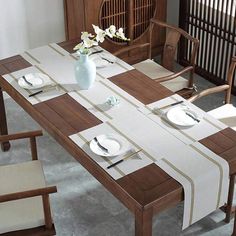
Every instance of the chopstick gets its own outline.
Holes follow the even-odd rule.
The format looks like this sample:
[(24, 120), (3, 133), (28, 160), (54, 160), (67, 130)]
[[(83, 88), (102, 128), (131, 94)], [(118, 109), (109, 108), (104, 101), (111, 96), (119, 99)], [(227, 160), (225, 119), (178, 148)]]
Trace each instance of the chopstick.
[(157, 109), (165, 109), (169, 107), (177, 105), (182, 103), (185, 101), (180, 101), (173, 103), (159, 108)]
[(113, 64), (114, 62), (104, 57), (101, 57), (101, 58), (109, 63)]
[(47, 88), (46, 86), (44, 90), (40, 90), (36, 92), (29, 95), (28, 97), (32, 97), (37, 95), (41, 93), (49, 91), (54, 88), (57, 88), (58, 91), (58, 87), (57, 86), (59, 85), (52, 85), (48, 87)]
[(99, 51), (95, 51), (89, 54), (90, 57), (91, 55), (103, 52), (103, 50), (97, 50)]
[(117, 165), (130, 158), (142, 151), (142, 149), (139, 150), (135, 152), (130, 155), (129, 155), (118, 161), (108, 166), (107, 169), (109, 169)]
[(41, 91), (38, 91), (29, 95), (28, 97), (36, 96), (37, 95), (43, 92), (43, 90), (39, 90)]
[(22, 77), (23, 79), (28, 85), (33, 86), (33, 84), (27, 80), (25, 76), (23, 75)]

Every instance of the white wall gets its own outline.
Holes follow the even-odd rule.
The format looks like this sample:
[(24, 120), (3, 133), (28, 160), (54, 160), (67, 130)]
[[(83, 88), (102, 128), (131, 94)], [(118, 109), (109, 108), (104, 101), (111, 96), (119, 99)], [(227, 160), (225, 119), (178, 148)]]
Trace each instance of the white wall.
[(1, 11), (0, 18), (0, 59), (14, 55), (19, 53), (27, 49), (47, 44), (51, 42), (59, 42), (65, 40), (64, 20), (63, 5), (63, 0), (12, 0), (8, 1), (4, 0), (0, 0), (0, 7)]

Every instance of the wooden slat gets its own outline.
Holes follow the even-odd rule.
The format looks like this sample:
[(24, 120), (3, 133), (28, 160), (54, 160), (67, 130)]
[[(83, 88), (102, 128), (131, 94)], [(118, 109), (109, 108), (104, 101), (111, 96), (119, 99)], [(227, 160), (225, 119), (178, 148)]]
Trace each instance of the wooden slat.
[(9, 71), (2, 65), (0, 65), (0, 75), (3, 75), (9, 73)]
[(103, 123), (93, 115), (86, 109), (68, 95), (66, 94), (61, 96), (36, 105), (35, 106), (36, 109), (55, 126), (66, 136), (79, 132), (97, 125)]
[(230, 173), (232, 174), (236, 173), (236, 132), (230, 128), (228, 128), (224, 130), (210, 136), (200, 141), (202, 144), (223, 158), (227, 161), (228, 161), (230, 168)]
[[(161, 209), (165, 208), (167, 206), (161, 206), (163, 202), (163, 197), (169, 195), (169, 198), (172, 194), (176, 199), (174, 200), (179, 202), (183, 200), (183, 190), (181, 185), (167, 174), (159, 167), (155, 163), (148, 166), (138, 170), (122, 178), (117, 180), (117, 181), (121, 186), (123, 188), (140, 204), (144, 206), (149, 204), (152, 202), (156, 201), (156, 208)], [(175, 196), (177, 192), (177, 197)]]
[(136, 70), (133, 70), (126, 72), (110, 78), (108, 79), (118, 86), (136, 98), (140, 101), (145, 104), (149, 104), (156, 101), (172, 95), (173, 93), (160, 84), (152, 80), (148, 77), (142, 73)]

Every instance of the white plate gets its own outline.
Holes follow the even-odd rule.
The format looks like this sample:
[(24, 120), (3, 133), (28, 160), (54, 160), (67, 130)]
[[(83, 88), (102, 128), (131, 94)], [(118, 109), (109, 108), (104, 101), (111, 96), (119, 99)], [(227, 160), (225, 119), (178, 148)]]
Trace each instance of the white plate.
[(107, 153), (100, 148), (97, 143), (94, 139), (91, 140), (90, 145), (90, 149), (96, 154), (102, 156), (108, 156), (106, 157), (116, 156), (120, 155), (126, 152), (129, 148), (129, 144), (126, 139), (121, 136), (120, 135), (111, 133), (112, 134), (103, 134), (96, 137), (98, 141), (101, 145), (107, 149), (108, 149), (108, 153)]
[(181, 126), (187, 127), (192, 126), (198, 123), (198, 122), (186, 114), (187, 113), (194, 117), (195, 118), (199, 120), (199, 118), (196, 113), (187, 107), (181, 106), (177, 107), (175, 107), (169, 110), (166, 115), (168, 120), (172, 123), (176, 125)]
[(33, 86), (30, 85), (26, 83), (24, 79), (22, 77), (18, 79), (18, 82), (19, 86), (25, 89), (30, 89), (32, 90), (44, 87), (44, 86), (49, 84), (50, 80), (50, 78), (46, 75), (42, 73), (29, 73), (31, 74), (26, 74), (25, 76), (28, 82), (29, 80), (30, 84), (31, 82)]
[(97, 68), (101, 68), (111, 65), (116, 62), (116, 57), (108, 53), (102, 52), (104, 53), (100, 53), (92, 55), (91, 54), (91, 59), (93, 60), (96, 65)]

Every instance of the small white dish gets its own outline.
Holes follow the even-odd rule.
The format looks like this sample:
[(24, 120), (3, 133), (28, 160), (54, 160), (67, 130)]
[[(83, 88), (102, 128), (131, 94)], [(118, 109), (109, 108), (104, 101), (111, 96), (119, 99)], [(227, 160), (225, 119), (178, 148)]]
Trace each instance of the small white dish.
[(50, 81), (50, 79), (46, 74), (40, 73), (29, 73), (31, 74), (26, 74), (25, 77), (32, 85), (32, 86), (26, 83), (24, 79), (22, 77), (18, 79), (18, 85), (23, 88), (32, 90), (41, 88), (47, 85), (49, 85)]
[(200, 121), (200, 120), (196, 113), (187, 107), (185, 106), (178, 106), (180, 107), (175, 107), (170, 109), (166, 114), (167, 119), (172, 123), (179, 126), (188, 127), (193, 126), (199, 123)]
[(104, 151), (93, 138), (90, 143), (90, 147), (91, 151), (100, 156), (104, 156), (109, 157), (121, 155), (126, 152), (129, 148), (129, 144), (127, 140), (123, 137), (119, 135), (114, 133), (109, 133), (111, 134), (103, 134), (96, 136), (97, 139), (100, 145), (101, 145), (108, 150), (108, 152)]
[(110, 65), (111, 65), (116, 62), (116, 57), (108, 53), (102, 52), (104, 53), (95, 54), (90, 57), (94, 62), (97, 68), (101, 68), (106, 67)]

